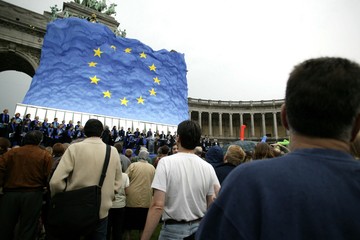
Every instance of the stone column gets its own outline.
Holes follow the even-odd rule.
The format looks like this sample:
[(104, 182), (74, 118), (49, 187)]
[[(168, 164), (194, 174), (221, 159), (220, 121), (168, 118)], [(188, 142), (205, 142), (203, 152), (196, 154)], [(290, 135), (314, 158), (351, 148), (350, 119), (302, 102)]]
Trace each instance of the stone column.
[(261, 113), (262, 117), (262, 132), (263, 134), (261, 135), (265, 136), (266, 134), (266, 128), (265, 117), (265, 113)]
[(255, 133), (254, 118), (254, 113), (250, 113), (251, 121), (251, 137), (255, 137)]
[(222, 113), (219, 113), (219, 135), (222, 136), (223, 135), (222, 128)]
[(202, 129), (202, 123), (201, 119), (202, 115), (202, 111), (199, 111), (198, 113), (199, 121), (198, 119), (199, 125)]
[(278, 134), (277, 123), (277, 119), (276, 114), (278, 113), (274, 112), (273, 113), (273, 120), (274, 134), (276, 140), (278, 140)]
[(233, 122), (232, 115), (234, 114), (230, 113), (229, 114), (229, 118), (230, 132), (230, 137), (233, 137)]
[(239, 140), (241, 136), (241, 126), (244, 124), (243, 119), (243, 113), (240, 113), (240, 121), (239, 134)]
[(209, 138), (211, 135), (211, 138), (213, 134), (212, 131), (212, 112), (209, 112)]
[(191, 118), (192, 111), (187, 112), (189, 113), (189, 120), (193, 120)]

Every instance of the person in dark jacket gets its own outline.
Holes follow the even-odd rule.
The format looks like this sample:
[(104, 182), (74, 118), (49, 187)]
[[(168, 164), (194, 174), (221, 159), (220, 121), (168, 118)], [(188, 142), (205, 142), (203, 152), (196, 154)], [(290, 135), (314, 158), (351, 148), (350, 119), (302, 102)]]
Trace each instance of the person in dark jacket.
[(220, 183), (221, 184), (229, 173), (237, 166), (244, 162), (245, 157), (245, 153), (241, 147), (237, 145), (230, 145), (228, 148), (226, 153), (224, 157), (224, 161), (221, 165), (214, 167), (215, 171)]
[(222, 164), (224, 156), (223, 151), (221, 147), (217, 145), (210, 147), (205, 156), (205, 160), (213, 166), (214, 168)]
[(232, 171), (221, 186), (221, 191), (208, 210), (197, 231), (196, 239), (216, 240), (225, 239), (320, 239), (333, 240), (344, 239), (358, 240), (360, 235), (360, 207), (359, 202), (360, 184), (360, 162), (351, 155), (350, 147), (360, 129), (360, 65), (347, 59), (331, 57), (322, 57), (307, 60), (296, 66), (289, 76), (285, 92), (285, 102), (281, 110), (281, 119), (284, 126), (289, 132), (291, 152), (279, 157), (242, 164)]
[(109, 145), (113, 145), (112, 136), (111, 138), (111, 133), (108, 126), (105, 126), (104, 129), (103, 134), (102, 132), (101, 138), (104, 143)]

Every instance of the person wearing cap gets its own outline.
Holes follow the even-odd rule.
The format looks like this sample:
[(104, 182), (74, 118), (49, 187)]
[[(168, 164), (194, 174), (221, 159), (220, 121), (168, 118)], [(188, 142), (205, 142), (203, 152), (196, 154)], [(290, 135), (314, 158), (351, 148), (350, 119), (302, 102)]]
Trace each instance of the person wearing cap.
[(217, 145), (213, 145), (215, 146), (210, 147), (208, 151), (206, 152), (205, 156), (205, 160), (213, 166), (214, 168), (221, 165), (223, 162), (224, 155), (223, 151), (221, 147)]
[(307, 60), (297, 65), (290, 74), (285, 91), (285, 102), (281, 110), (281, 117), (284, 127), (289, 130), (291, 139), (290, 148), (291, 152), (281, 157), (273, 158), (262, 161), (254, 161), (238, 166), (227, 177), (217, 198), (208, 211), (197, 232), (196, 239), (292, 239), (324, 239), (329, 240), (348, 239), (360, 239), (360, 163), (350, 153), (350, 146), (360, 128), (360, 65), (347, 59), (326, 57)]
[(164, 222), (160, 234), (159, 239), (182, 239), (193, 236), (212, 201), (216, 191), (221, 187), (215, 173), (214, 168), (210, 164), (194, 154), (194, 150), (200, 141), (201, 131), (199, 124), (193, 121), (187, 120), (179, 124), (177, 130), (178, 135), (177, 137), (178, 153), (162, 158), (158, 163), (154, 179), (152, 185), (154, 192), (154, 196), (148, 214), (145, 228), (141, 239), (146, 240), (150, 239), (161, 217)]
[(130, 180), (130, 185), (127, 189), (126, 205), (125, 214), (125, 228), (126, 232), (125, 235), (129, 236), (131, 230), (137, 230), (141, 233), (144, 229), (146, 218), (151, 201), (152, 197), (152, 191), (151, 184), (153, 180), (155, 172), (154, 166), (148, 162), (149, 156), (149, 152), (143, 148), (138, 155), (138, 161), (130, 164), (126, 171)]

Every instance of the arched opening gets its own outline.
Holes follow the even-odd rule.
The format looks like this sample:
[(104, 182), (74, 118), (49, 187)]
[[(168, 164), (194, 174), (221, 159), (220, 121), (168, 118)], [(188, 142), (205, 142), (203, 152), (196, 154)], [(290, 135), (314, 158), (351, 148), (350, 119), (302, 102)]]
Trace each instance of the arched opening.
[(35, 64), (30, 62), (30, 59), (25, 59), (29, 57), (25, 55), (20, 52), (6, 51), (1, 51), (0, 58), (0, 71), (12, 70), (22, 72), (28, 75), (32, 78), (33, 77), (35, 73), (34, 65)]
[(0, 112), (2, 112), (5, 108), (9, 109), (9, 114), (12, 115), (14, 114), (17, 103), (21, 103), (24, 97), (30, 86), (32, 78), (35, 73), (36, 64), (33, 59), (21, 52), (9, 51), (0, 51)]
[(5, 108), (9, 109), (10, 117), (15, 113), (16, 104), (21, 103), (24, 97), (30, 86), (32, 78), (28, 75), (24, 73), (16, 71), (6, 71), (0, 72), (0, 111), (2, 112)]

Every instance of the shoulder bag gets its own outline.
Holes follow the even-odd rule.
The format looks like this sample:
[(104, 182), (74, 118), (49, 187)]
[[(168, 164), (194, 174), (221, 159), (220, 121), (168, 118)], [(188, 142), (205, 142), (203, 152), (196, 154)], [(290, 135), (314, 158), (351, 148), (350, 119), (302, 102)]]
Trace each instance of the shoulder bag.
[(101, 188), (105, 178), (110, 156), (110, 146), (106, 144), (106, 155), (99, 184), (69, 191), (65, 191), (55, 194), (50, 201), (50, 206), (48, 218), (48, 227), (52, 235), (86, 235), (95, 229), (97, 224), (99, 221), (99, 214), (101, 202)]

